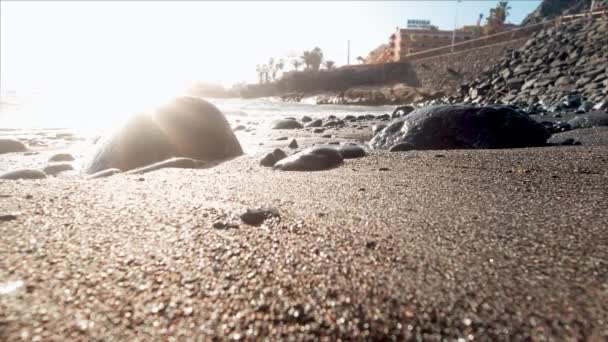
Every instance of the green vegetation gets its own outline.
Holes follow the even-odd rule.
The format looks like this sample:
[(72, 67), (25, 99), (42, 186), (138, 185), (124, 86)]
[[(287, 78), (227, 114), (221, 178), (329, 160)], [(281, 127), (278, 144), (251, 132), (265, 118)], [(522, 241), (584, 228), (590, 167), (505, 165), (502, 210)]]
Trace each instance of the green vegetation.
[[(304, 65), (305, 67), (304, 72), (313, 72), (320, 71), (322, 65), (328, 70), (333, 70), (336, 66), (335, 62), (330, 60), (324, 61), (323, 51), (318, 47), (316, 47), (309, 51), (304, 51), (300, 57), (295, 57), (288, 58), (290, 64), (293, 72), (299, 72), (300, 66)], [(258, 64), (256, 68), (259, 84), (265, 84), (277, 81), (281, 77), (285, 75), (284, 69), (286, 65), (284, 58), (277, 61), (275, 58), (270, 58), (267, 64)]]
[(509, 5), (508, 1), (499, 1), (495, 8), (490, 9), (489, 15), (486, 19), (486, 24), (484, 28), (484, 33), (487, 35), (494, 34), (503, 31), (506, 20), (510, 13), (511, 8)]

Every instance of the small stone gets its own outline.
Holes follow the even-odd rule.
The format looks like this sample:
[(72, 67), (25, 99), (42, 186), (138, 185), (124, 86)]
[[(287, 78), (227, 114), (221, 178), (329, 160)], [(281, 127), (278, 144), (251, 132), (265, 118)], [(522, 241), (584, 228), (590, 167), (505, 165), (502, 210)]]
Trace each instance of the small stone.
[(344, 159), (349, 159), (365, 157), (367, 155), (365, 151), (362, 147), (358, 146), (354, 146), (346, 145), (340, 147), (339, 150), (342, 155)]
[(276, 137), (275, 141), (281, 141), (286, 140), (289, 138), (285, 136), (277, 138)]
[(323, 133), (325, 130), (322, 128), (315, 128), (313, 131), (313, 133)]
[(288, 146), (290, 148), (294, 149), (298, 148), (298, 144), (296, 140), (294, 139), (293, 139)]
[(244, 213), (240, 215), (241, 220), (245, 223), (251, 225), (259, 225), (263, 223), (266, 219), (275, 218), (280, 218), (280, 215), (277, 209), (273, 208), (260, 208), (258, 209), (249, 209)]
[(303, 122), (308, 122), (312, 121), (312, 118), (308, 116), (304, 115), (301, 120)]
[(377, 242), (373, 240), (370, 240), (366, 242), (366, 248), (371, 249), (375, 249), (377, 245)]
[(67, 153), (58, 153), (60, 154), (56, 154), (50, 157), (49, 161), (52, 162), (63, 162), (74, 161), (75, 159), (71, 154)]
[(0, 222), (4, 222), (16, 220), (18, 218), (17, 215), (13, 214), (4, 214), (0, 215)]
[(382, 167), (377, 170), (379, 171), (389, 171), (389, 168), (385, 167)]
[(233, 131), (237, 131), (244, 130), (247, 128), (245, 125), (238, 125), (234, 127), (233, 130)]

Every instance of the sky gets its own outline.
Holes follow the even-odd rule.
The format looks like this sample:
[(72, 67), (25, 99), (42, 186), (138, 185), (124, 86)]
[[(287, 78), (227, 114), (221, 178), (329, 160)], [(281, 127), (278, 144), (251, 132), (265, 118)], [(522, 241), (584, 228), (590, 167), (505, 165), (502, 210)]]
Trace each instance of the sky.
[[(239, 2), (235, 1), (219, 2), (197, 1), (170, 2), (156, 1), (40, 1), (0, 1), (0, 89), (26, 89), (60, 93), (82, 93), (115, 94), (143, 90), (148, 94), (165, 93), (181, 89), (196, 81), (222, 84), (226, 86), (243, 81), (252, 82), (256, 80), (255, 65), (267, 62), (270, 57), (289, 58), (318, 45), (326, 57), (343, 66), (347, 61), (347, 40), (351, 41), (351, 63), (356, 63), (356, 56), (366, 56), (371, 50), (384, 43), (398, 26), (405, 27), (407, 19), (428, 19), (442, 29), (452, 29), (456, 22), (458, 26), (475, 23), (480, 12), (487, 14), (497, 1), (373, 1)], [(518, 23), (539, 4), (540, 0), (510, 1), (512, 9), (508, 21)]]

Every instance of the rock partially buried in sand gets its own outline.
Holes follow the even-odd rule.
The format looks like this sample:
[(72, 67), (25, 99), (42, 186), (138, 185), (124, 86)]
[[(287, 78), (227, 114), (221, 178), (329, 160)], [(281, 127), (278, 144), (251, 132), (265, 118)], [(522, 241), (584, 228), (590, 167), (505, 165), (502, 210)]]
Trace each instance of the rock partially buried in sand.
[(341, 154), (342, 155), (344, 159), (348, 159), (361, 158), (366, 156), (367, 155), (365, 151), (361, 146), (353, 145), (344, 145), (339, 148), (340, 155)]
[(278, 162), (274, 165), (274, 168), (285, 171), (315, 171), (329, 169), (339, 165), (343, 162), (343, 157), (337, 149), (326, 147), (313, 147), (302, 151), (286, 158)]
[(300, 129), (304, 127), (297, 121), (293, 119), (283, 119), (281, 120), (275, 121), (272, 126), (272, 129)]
[(287, 157), (286, 153), (280, 149), (275, 149), (273, 152), (269, 153), (263, 157), (260, 163), (262, 166), (271, 167), (275, 165), (275, 163)]
[(143, 114), (133, 117), (121, 128), (114, 134), (100, 141), (96, 153), (84, 169), (84, 173), (91, 174), (107, 169), (115, 168), (127, 171), (175, 157), (184, 157), (207, 161), (220, 160), (241, 155), (243, 151), (230, 126), (221, 112), (213, 105), (201, 99), (192, 97), (180, 97), (160, 108), (149, 115)]
[(567, 122), (572, 129), (583, 128), (589, 128), (601, 126), (608, 126), (608, 113), (601, 111), (596, 111), (585, 114), (578, 115), (572, 119)]
[(58, 153), (60, 154), (56, 154), (50, 157), (49, 161), (52, 162), (63, 162), (74, 161), (75, 159), (71, 154), (67, 153)]
[(240, 215), (241, 220), (248, 225), (252, 225), (256, 226), (262, 224), (266, 219), (275, 218), (280, 218), (279, 211), (275, 208), (261, 208), (257, 209), (249, 209), (244, 213)]
[(415, 108), (411, 106), (407, 105), (403, 105), (405, 106), (400, 106), (396, 108), (393, 112), (391, 116), (392, 118), (396, 118), (410, 114), (411, 112), (415, 110)]
[(56, 176), (60, 173), (65, 171), (69, 171), (74, 169), (71, 164), (67, 163), (60, 163), (56, 164), (53, 164), (49, 165), (42, 170), (48, 175)]
[(439, 149), (459, 149), (512, 148), (538, 146), (544, 146), (550, 134), (542, 124), (538, 123), (526, 115), (506, 106), (496, 106), (478, 107), (459, 105), (447, 105), (421, 108), (414, 111), (402, 118), (397, 119), (370, 140), (370, 146), (377, 149), (389, 149), (395, 145), (403, 143), (404, 148), (411, 144), (412, 149), (420, 150)]
[(20, 169), (22, 170), (17, 170), (5, 173), (0, 175), (0, 179), (9, 180), (17, 180), (21, 179), (30, 180), (39, 179), (43, 179), (47, 178), (47, 174), (42, 171), (37, 169)]
[(9, 153), (19, 152), (23, 152), (27, 151), (27, 146), (20, 141), (19, 140), (11, 139), (0, 139), (0, 154)]
[(311, 121), (306, 124), (305, 123), (305, 127), (321, 127), (323, 123), (324, 122), (320, 119), (316, 119), (316, 120)]
[(141, 174), (165, 168), (198, 168), (209, 164), (206, 162), (189, 158), (185, 158), (173, 158), (156, 163), (139, 168), (126, 172), (126, 174)]
[(122, 171), (120, 169), (113, 168), (109, 169), (103, 170), (88, 176), (87, 179), (95, 179), (108, 177), (118, 173), (122, 173)]

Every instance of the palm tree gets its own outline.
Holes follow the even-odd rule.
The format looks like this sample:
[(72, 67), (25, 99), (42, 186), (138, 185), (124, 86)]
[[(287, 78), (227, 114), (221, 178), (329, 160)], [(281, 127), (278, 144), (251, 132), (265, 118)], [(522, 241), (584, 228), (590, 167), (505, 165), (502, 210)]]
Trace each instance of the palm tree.
[(263, 70), (262, 66), (258, 64), (257, 66), (256, 64), (256, 72), (258, 75), (259, 83), (262, 84), (263, 82), (264, 77), (263, 76)]
[(327, 60), (323, 63), (327, 70), (330, 70), (334, 68), (335, 64), (335, 62), (331, 60)]
[(312, 64), (311, 61), (311, 52), (309, 51), (304, 51), (301, 57), (301, 59), (305, 65), (305, 69), (309, 70)]
[(323, 55), (322, 51), (319, 47), (315, 47), (311, 52), (311, 61), (312, 69), (316, 71), (320, 69), (321, 64), (323, 60)]
[(511, 8), (508, 3), (508, 1), (499, 1), (498, 4), (495, 9), (495, 15), (501, 24), (503, 24), (506, 22), (506, 18), (508, 17), (510, 13), (509, 11)]
[(292, 61), (292, 66), (293, 66), (295, 71), (298, 71), (299, 66), (302, 64), (300, 60), (301, 59), (295, 58)]

